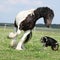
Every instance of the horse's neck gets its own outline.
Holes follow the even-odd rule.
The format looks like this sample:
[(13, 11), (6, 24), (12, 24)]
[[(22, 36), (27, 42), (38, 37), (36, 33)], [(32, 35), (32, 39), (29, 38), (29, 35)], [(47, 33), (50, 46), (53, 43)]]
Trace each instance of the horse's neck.
[(35, 15), (35, 21), (36, 21), (41, 18), (44, 17), (44, 13), (40, 10), (36, 10), (34, 11)]

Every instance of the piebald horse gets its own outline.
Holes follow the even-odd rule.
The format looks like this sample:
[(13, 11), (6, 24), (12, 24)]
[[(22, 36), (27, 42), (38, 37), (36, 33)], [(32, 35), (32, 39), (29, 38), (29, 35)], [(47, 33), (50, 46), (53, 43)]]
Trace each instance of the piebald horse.
[[(14, 49), (19, 50), (23, 50), (24, 49), (24, 45), (23, 47), (24, 43), (26, 43), (32, 36), (32, 30), (34, 27), (36, 23), (36, 22), (38, 19), (43, 17), (45, 25), (48, 27), (50, 27), (51, 24), (54, 16), (54, 14), (53, 10), (47, 7), (40, 7), (36, 9), (34, 9), (23, 11), (18, 13), (15, 18), (14, 25), (16, 29), (16, 32), (14, 33), (12, 32), (8, 35), (10, 36), (8, 37), (12, 39), (11, 44), (12, 48), (13, 47), (16, 45), (16, 46), (16, 48)], [(17, 45), (16, 44), (16, 38), (19, 34), (21, 34), (22, 29), (24, 32), (24, 33), (23, 37), (22, 37)]]

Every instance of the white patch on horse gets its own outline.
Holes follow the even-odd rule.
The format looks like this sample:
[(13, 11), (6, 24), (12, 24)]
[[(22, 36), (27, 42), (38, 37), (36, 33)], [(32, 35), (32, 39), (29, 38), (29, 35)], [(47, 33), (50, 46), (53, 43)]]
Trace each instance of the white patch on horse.
[(29, 14), (33, 15), (34, 14), (34, 10), (36, 9), (33, 9), (24, 11), (18, 13), (16, 17), (16, 21), (17, 27)]
[(17, 42), (16, 39), (12, 39), (11, 43), (10, 44), (11, 47), (16, 47), (17, 46)]
[(17, 44), (16, 50), (23, 50), (24, 47), (23, 44), (27, 35), (31, 32), (29, 29), (28, 32), (27, 30), (21, 39), (21, 41), (19, 41), (18, 46)]
[(15, 31), (13, 34), (13, 32), (9, 33), (9, 36), (8, 37), (12, 39), (13, 39), (22, 32), (21, 31), (20, 29), (19, 31), (19, 27), (16, 33)]

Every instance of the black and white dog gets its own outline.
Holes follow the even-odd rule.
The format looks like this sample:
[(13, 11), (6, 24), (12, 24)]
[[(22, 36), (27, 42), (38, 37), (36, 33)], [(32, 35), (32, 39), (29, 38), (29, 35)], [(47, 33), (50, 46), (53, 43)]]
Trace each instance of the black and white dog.
[(51, 49), (55, 51), (58, 50), (59, 46), (58, 42), (54, 39), (50, 37), (46, 36), (45, 36), (41, 38), (41, 44), (42, 42), (44, 47), (45, 46), (46, 47), (51, 46)]

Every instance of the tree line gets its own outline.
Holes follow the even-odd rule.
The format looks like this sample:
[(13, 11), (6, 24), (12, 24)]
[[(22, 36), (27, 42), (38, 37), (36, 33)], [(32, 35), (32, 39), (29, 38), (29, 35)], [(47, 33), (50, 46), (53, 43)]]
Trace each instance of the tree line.
[[(0, 23), (0, 26), (4, 26), (13, 27), (15, 25), (12, 23)], [(60, 24), (52, 24), (51, 27), (54, 28), (60, 28)], [(47, 27), (43, 24), (37, 24), (34, 26), (39, 27)]]

